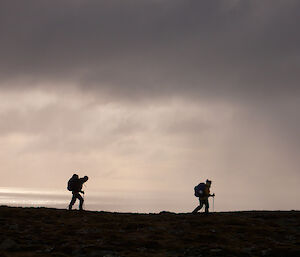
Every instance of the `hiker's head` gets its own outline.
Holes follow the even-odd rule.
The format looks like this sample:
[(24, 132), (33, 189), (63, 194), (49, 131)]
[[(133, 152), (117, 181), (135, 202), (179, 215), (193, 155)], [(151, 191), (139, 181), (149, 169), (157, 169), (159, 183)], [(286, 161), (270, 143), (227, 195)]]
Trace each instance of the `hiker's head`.
[(84, 176), (83, 178), (85, 182), (88, 180), (88, 176)]
[(74, 175), (71, 177), (75, 178), (79, 178), (80, 177), (76, 174), (72, 174)]
[(206, 185), (211, 186), (212, 181), (211, 181), (207, 179), (206, 181)]

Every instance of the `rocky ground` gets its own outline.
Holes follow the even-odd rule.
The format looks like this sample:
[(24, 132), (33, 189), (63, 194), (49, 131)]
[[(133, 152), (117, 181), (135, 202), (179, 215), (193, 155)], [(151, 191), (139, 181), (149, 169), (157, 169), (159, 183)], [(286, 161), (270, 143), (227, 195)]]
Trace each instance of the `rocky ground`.
[(215, 213), (208, 215), (201, 213), (196, 215), (188, 214), (177, 214), (165, 212), (158, 214), (143, 214), (69, 211), (65, 210), (40, 208), (17, 208), (1, 206), (0, 211), (0, 257), (15, 256), (23, 257), (52, 256), (96, 257), (101, 256), (111, 257), (124, 256), (206, 256), (278, 256), (282, 257), (293, 256), (300, 256), (300, 211), (278, 212), (243, 212)]

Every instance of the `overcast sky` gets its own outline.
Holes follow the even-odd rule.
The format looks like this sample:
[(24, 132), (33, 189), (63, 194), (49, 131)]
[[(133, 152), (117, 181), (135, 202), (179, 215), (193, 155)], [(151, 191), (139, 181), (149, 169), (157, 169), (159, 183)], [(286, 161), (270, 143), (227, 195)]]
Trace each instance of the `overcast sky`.
[[(18, 187), (65, 190), (67, 179), (74, 173), (90, 176), (87, 192), (100, 194), (111, 191), (126, 195), (132, 205), (139, 205), (144, 196), (145, 201), (138, 211), (165, 209), (191, 211), (198, 201), (193, 195), (193, 186), (209, 178), (213, 180), (212, 191), (216, 193), (216, 205), (218, 210), (269, 209), (299, 209), (300, 177), (299, 165), (300, 141), (300, 79), (300, 0), (240, 0), (208, 1), (147, 0), (93, 1), (89, 0), (31, 1), (0, 0), (0, 168), (1, 176), (0, 187)], [(149, 207), (145, 208), (148, 199)]]

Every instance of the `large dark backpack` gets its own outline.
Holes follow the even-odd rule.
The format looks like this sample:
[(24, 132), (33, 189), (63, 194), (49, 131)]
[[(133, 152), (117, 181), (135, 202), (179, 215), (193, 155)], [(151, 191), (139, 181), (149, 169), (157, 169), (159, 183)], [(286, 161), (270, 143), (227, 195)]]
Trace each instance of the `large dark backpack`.
[(194, 195), (197, 197), (201, 197), (205, 196), (205, 189), (206, 185), (205, 183), (202, 183), (198, 184), (198, 185), (194, 187)]
[(78, 181), (79, 179), (75, 177), (71, 177), (68, 182), (67, 189), (70, 191), (76, 191), (78, 187)]

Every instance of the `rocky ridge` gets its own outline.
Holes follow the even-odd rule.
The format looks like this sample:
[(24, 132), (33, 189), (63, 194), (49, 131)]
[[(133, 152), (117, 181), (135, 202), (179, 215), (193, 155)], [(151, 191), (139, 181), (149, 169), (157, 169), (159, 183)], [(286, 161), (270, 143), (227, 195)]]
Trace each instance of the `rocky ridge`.
[(195, 215), (186, 213), (180, 214), (165, 212), (158, 214), (144, 214), (79, 211), (70, 211), (58, 209), (36, 208), (20, 208), (0, 206), (0, 257), (24, 257), (53, 256), (62, 257), (66, 256), (81, 257), (155, 256), (189, 257), (226, 256), (300, 256), (300, 211), (273, 212), (261, 211), (214, 213), (207, 215), (200, 213)]

